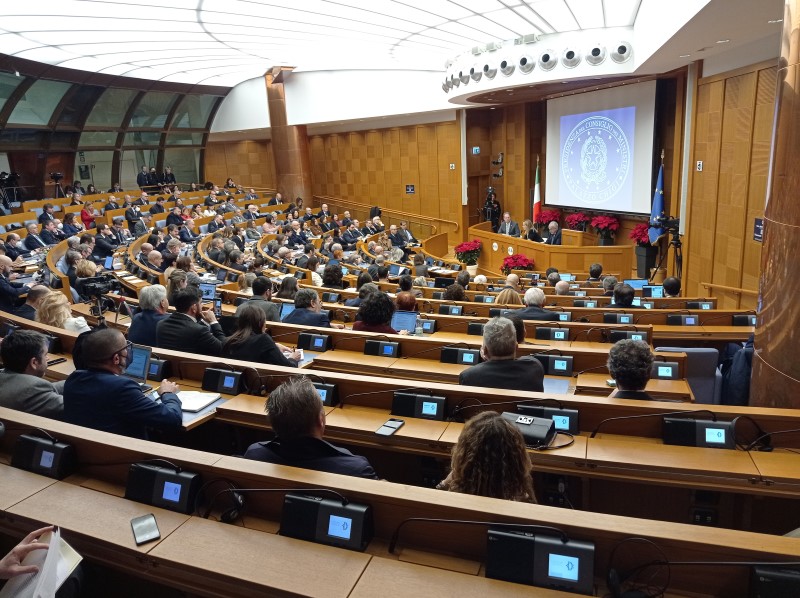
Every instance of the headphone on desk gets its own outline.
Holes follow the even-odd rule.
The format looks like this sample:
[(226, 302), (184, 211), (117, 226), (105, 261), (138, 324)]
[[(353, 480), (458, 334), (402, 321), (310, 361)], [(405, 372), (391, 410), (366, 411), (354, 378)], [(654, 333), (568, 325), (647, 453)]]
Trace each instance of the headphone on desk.
[[(227, 523), (235, 523), (240, 518), (245, 506), (244, 494), (237, 492), (238, 488), (236, 484), (226, 479), (218, 479), (210, 481), (203, 485), (198, 493), (196, 511), (200, 512), (199, 505), (203, 502), (208, 501), (201, 515), (204, 519), (208, 519), (214, 506), (217, 501), (217, 498), (224, 494), (226, 498), (224, 499), (228, 504), (223, 509), (220, 514), (220, 521)], [(206, 494), (212, 486), (222, 484), (226, 487), (206, 498)]]

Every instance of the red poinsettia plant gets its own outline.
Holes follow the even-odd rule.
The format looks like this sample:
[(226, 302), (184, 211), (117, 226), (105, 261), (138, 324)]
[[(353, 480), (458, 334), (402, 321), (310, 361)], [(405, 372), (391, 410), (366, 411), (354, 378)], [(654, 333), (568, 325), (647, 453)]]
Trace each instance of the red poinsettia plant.
[(510, 274), (512, 270), (533, 270), (535, 265), (533, 260), (522, 254), (512, 254), (512, 255), (505, 257), (502, 264), (501, 271), (506, 275)]
[(475, 240), (463, 242), (454, 248), (454, 252), (457, 260), (462, 263), (469, 266), (473, 265), (477, 265), (478, 260), (481, 250), (482, 244), (480, 240), (474, 239)]
[(572, 230), (578, 230), (584, 228), (585, 224), (590, 222), (590, 217), (582, 212), (576, 212), (578, 213), (573, 213), (567, 216), (565, 220), (567, 227)]
[(596, 229), (601, 237), (611, 237), (619, 228), (619, 220), (612, 216), (599, 215), (594, 217), (591, 221), (591, 226)]
[(547, 210), (543, 210), (536, 216), (535, 221), (536, 224), (547, 224), (552, 221), (560, 222), (561, 216), (561, 211), (554, 209), (549, 209)]
[(629, 238), (635, 241), (639, 247), (640, 246), (644, 247), (650, 245), (649, 234), (649, 223), (638, 223), (634, 228), (629, 235)]

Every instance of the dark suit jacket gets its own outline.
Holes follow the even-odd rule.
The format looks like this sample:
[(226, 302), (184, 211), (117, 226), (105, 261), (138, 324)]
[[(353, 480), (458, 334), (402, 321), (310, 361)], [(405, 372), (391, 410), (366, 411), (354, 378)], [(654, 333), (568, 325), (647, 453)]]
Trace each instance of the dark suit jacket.
[(40, 235), (32, 236), (34, 235), (29, 235), (25, 237), (23, 243), (26, 249), (30, 251), (46, 246), (46, 244)]
[(99, 258), (104, 258), (113, 255), (116, 248), (113, 237), (107, 237), (101, 234), (97, 234), (95, 241), (95, 246), (93, 254)]
[(55, 219), (54, 215), (43, 211), (39, 216), (37, 221), (41, 224), (46, 224), (46, 223)]
[(327, 313), (318, 313), (313, 311), (308, 308), (299, 308), (301, 309), (296, 309), (286, 316), (283, 320), (284, 323), (296, 324), (321, 327), (331, 327)]
[(296, 245), (306, 245), (308, 242), (308, 240), (305, 232), (302, 231), (298, 232), (292, 232), (289, 236), (287, 241), (289, 246)]
[(269, 335), (265, 334), (253, 334), (243, 342), (232, 345), (226, 345), (222, 351), (222, 357), (248, 361), (252, 361), (264, 364), (270, 364), (291, 367), (297, 367), (297, 362), (286, 358)]
[(395, 234), (389, 234), (388, 237), (391, 242), (393, 247), (404, 248), (407, 242), (406, 238), (399, 232)]
[(349, 244), (355, 244), (364, 237), (358, 233), (361, 231), (354, 231), (348, 230), (343, 233), (342, 237), (345, 242)]
[(173, 313), (167, 318), (159, 322), (156, 327), (157, 347), (190, 352), (213, 356), (219, 356), (222, 345), (226, 338), (219, 324), (215, 323), (210, 326), (194, 321), (192, 317), (179, 313)]
[(537, 242), (541, 242), (544, 240), (543, 239), (536, 230), (530, 229), (525, 237), (525, 238), (530, 241)]
[(144, 310), (134, 315), (128, 333), (128, 340), (134, 343), (153, 347), (157, 345), (156, 327), (159, 322), (169, 317), (169, 314), (161, 314), (152, 310)]
[(372, 479), (379, 479), (366, 458), (354, 455), (350, 451), (335, 446), (323, 440), (312, 437), (304, 437), (290, 441), (282, 441), (278, 440), (255, 443), (249, 447), (243, 457), (275, 464), (299, 467), (319, 471)]
[(64, 387), (64, 420), (69, 423), (131, 437), (147, 439), (147, 427), (166, 429), (179, 429), (182, 423), (181, 401), (176, 394), (168, 393), (161, 395), (161, 404), (155, 402), (143, 393), (138, 383), (131, 379), (100, 370), (77, 370), (68, 377)]
[(24, 246), (24, 242), (20, 241), (16, 247), (12, 247), (10, 244), (6, 243), (5, 246), (6, 255), (13, 261), (17, 259), (20, 255), (24, 255), (30, 252)]
[(562, 231), (559, 227), (559, 229), (554, 235), (550, 235), (546, 240), (546, 244), (555, 245), (562, 245)]
[(52, 233), (47, 230), (43, 230), (40, 234), (41, 239), (48, 245), (54, 245), (58, 243), (63, 239), (63, 235), (59, 236), (58, 233)]
[(619, 390), (615, 392), (613, 398), (635, 399), (638, 400), (654, 400), (647, 392), (643, 391), (627, 391)]
[(166, 225), (168, 226), (174, 224), (179, 227), (183, 226), (184, 222), (181, 216), (175, 214), (171, 212), (166, 216)]
[(505, 222), (501, 221), (498, 226), (497, 232), (500, 234), (506, 234), (513, 237), (520, 237), (520, 231), (518, 223), (510, 220), (507, 226)]
[(225, 227), (225, 225), (224, 221), (220, 224), (219, 224), (214, 220), (213, 220), (208, 223), (208, 227), (207, 229), (208, 233), (213, 233)]
[(149, 211), (152, 214), (161, 214), (166, 212), (164, 211), (166, 211), (164, 206), (158, 203), (152, 205)]
[(17, 302), (22, 294), (26, 293), (25, 287), (16, 285), (7, 279), (5, 275), (0, 274), (0, 311), (3, 311), (13, 313)]
[(459, 384), (464, 385), (525, 391), (543, 392), (544, 369), (538, 360), (500, 360), (483, 362), (463, 370), (459, 377)]
[(179, 237), (182, 242), (189, 243), (193, 243), (198, 239), (198, 235), (197, 235), (187, 227), (183, 226), (180, 230)]
[(557, 312), (546, 310), (540, 307), (533, 306), (529, 306), (522, 309), (517, 310), (513, 312), (514, 315), (524, 320), (558, 321), (559, 317)]
[(35, 320), (36, 312), (34, 307), (26, 303), (25, 303), (20, 306), (14, 311), (15, 315), (27, 319), (31, 320)]

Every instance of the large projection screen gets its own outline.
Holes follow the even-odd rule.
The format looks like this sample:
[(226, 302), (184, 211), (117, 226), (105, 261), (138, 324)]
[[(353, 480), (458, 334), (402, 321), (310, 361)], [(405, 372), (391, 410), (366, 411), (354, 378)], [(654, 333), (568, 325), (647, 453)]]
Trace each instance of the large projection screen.
[(655, 97), (656, 81), (649, 81), (555, 99), (547, 101), (547, 149), (545, 203), (549, 205), (597, 211), (648, 214), (651, 210)]

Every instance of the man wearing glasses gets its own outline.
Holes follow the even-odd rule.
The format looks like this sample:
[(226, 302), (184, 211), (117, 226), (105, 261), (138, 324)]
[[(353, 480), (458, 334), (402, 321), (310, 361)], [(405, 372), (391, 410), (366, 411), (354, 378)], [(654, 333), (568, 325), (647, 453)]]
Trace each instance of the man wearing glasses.
[(78, 369), (69, 376), (64, 387), (64, 418), (66, 422), (102, 431), (143, 439), (148, 439), (148, 429), (175, 430), (180, 429), (182, 422), (181, 402), (177, 394), (179, 386), (167, 380), (162, 381), (158, 391), (160, 402), (154, 400), (143, 392), (137, 382), (121, 375), (127, 367), (131, 345), (117, 329), (102, 329), (87, 335), (81, 348), (82, 362), (86, 369)]

